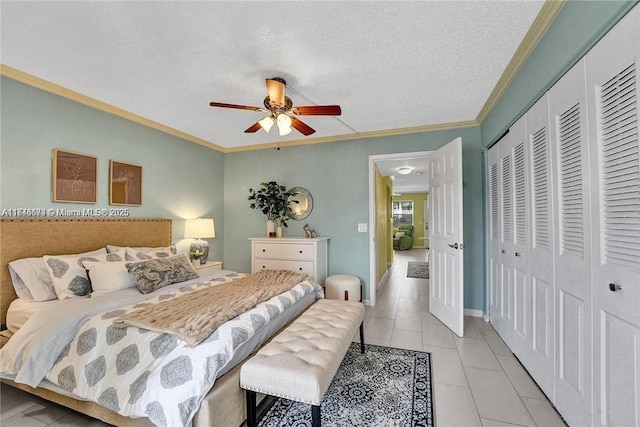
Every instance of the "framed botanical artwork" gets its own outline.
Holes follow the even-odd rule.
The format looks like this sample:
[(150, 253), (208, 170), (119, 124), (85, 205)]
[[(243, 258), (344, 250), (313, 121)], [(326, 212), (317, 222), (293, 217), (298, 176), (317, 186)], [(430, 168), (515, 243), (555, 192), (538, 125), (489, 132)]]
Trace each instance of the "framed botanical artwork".
[(53, 149), (52, 154), (52, 198), (54, 202), (87, 203), (97, 203), (97, 158), (92, 156), (58, 149)]
[(137, 165), (110, 160), (110, 173), (109, 196), (109, 203), (112, 205), (133, 205), (140, 206), (142, 203), (142, 167)]

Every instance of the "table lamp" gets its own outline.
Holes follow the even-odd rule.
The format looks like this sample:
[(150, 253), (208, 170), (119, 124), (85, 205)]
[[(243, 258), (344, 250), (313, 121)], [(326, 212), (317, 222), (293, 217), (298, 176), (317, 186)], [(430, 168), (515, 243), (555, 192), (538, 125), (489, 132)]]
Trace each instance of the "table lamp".
[(185, 229), (184, 238), (193, 238), (198, 239), (191, 244), (189, 252), (198, 250), (204, 253), (200, 259), (200, 264), (205, 264), (207, 261), (209, 253), (209, 242), (200, 239), (207, 238), (215, 238), (214, 219), (209, 219), (200, 218), (196, 219), (187, 219), (185, 223)]

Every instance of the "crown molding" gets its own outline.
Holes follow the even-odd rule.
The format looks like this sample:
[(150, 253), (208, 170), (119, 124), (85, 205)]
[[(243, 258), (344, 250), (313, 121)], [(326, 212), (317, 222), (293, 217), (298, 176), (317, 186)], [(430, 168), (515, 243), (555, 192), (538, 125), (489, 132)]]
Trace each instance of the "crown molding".
[(283, 142), (275, 142), (226, 148), (223, 153), (231, 153), (238, 152), (290, 147), (295, 146), (355, 140), (367, 138), (385, 137), (427, 132), (456, 129), (467, 128), (480, 125), (476, 120), (463, 121), (421, 126), (392, 129), (351, 134), (338, 135), (327, 137), (310, 138)]
[(0, 75), (4, 76), (25, 84), (59, 96), (116, 116), (123, 118), (130, 121), (170, 135), (213, 149), (217, 151), (224, 152), (224, 148), (218, 145), (154, 121), (143, 117), (106, 103), (37, 77), (4, 64), (0, 64)]
[(502, 96), (539, 42), (546, 31), (562, 8), (565, 4), (566, 0), (546, 0), (538, 15), (503, 73), (497, 83), (493, 90), (487, 99), (476, 120), (481, 125)]

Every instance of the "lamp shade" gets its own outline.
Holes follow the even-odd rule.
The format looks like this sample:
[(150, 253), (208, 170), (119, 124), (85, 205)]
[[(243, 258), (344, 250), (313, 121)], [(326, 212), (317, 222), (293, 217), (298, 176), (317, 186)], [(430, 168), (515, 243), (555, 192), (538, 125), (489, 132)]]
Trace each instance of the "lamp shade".
[(262, 119), (258, 121), (258, 122), (264, 131), (268, 133), (270, 130), (274, 123), (274, 119), (270, 116), (267, 116)]
[(292, 120), (288, 115), (282, 113), (277, 116), (277, 120), (276, 120), (279, 131), (279, 135), (282, 136), (289, 134), (292, 130), (291, 126)]
[(215, 236), (214, 219), (209, 219), (200, 218), (196, 219), (187, 219), (185, 223), (185, 231), (184, 238), (214, 238)]

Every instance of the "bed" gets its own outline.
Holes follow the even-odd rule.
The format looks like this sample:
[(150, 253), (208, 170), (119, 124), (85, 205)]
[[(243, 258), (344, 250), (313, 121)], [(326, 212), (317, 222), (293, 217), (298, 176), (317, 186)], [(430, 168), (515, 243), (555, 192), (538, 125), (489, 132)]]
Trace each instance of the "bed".
[[(39, 338), (35, 335), (38, 329), (25, 320), (44, 309), (20, 302), (14, 290), (8, 268), (8, 263), (17, 259), (54, 254), (61, 255), (85, 252), (109, 245), (125, 247), (165, 247), (171, 244), (171, 219), (41, 219), (37, 220), (15, 219), (3, 219), (0, 224), (1, 301), (0, 314), (3, 326), (1, 338), (6, 350), (14, 346), (15, 342), (22, 340), (31, 326), (34, 332), (31, 345), (43, 345), (45, 336)], [(183, 423), (199, 426), (238, 426), (245, 420), (245, 394), (239, 387), (239, 371), (240, 363), (280, 329), (306, 309), (321, 293), (319, 287), (312, 283), (313, 291), (298, 292), (305, 295), (293, 297), (287, 293), (292, 302), (283, 305), (279, 314), (273, 315), (268, 327), (260, 327), (245, 341), (232, 351), (216, 371), (219, 376), (210, 390), (204, 385), (203, 397), (193, 398), (181, 408), (182, 412), (193, 410), (192, 414), (182, 418)], [(100, 401), (105, 407), (78, 397), (64, 389), (64, 382), (58, 384), (45, 380), (33, 388), (20, 382), (15, 382), (5, 378), (3, 382), (111, 424), (122, 426), (163, 425), (162, 418), (154, 416), (152, 411), (146, 414), (151, 418), (132, 418), (118, 414), (115, 409), (110, 411), (109, 399)], [(187, 293), (198, 287), (212, 286), (215, 281), (222, 282), (232, 280), (240, 274), (223, 271), (214, 276), (195, 279), (184, 283), (178, 283), (166, 291), (174, 294)], [(153, 332), (147, 334), (138, 328), (140, 339), (169, 335)], [(131, 307), (140, 302), (129, 299), (138, 297), (132, 294), (122, 294)], [(103, 314), (91, 316), (91, 321), (105, 322)], [(12, 332), (4, 328), (8, 320), (12, 330), (17, 332), (11, 343)], [(131, 387), (128, 383), (121, 386), (110, 387), (111, 391)], [(162, 299), (161, 292), (148, 294), (157, 300)], [(91, 376), (88, 363), (84, 370), (90, 383)], [(220, 327), (220, 331), (236, 329), (226, 324)], [(11, 312), (7, 320), (8, 306), (16, 299)], [(80, 348), (77, 335), (71, 348)], [(62, 374), (58, 372), (51, 380), (60, 379)], [(255, 314), (247, 314), (244, 319), (255, 318)], [(86, 330), (79, 329), (78, 334), (87, 334)], [(91, 325), (88, 321), (83, 327), (91, 329)], [(240, 323), (242, 315), (233, 320)], [(284, 293), (278, 297), (286, 301)], [(86, 298), (93, 299), (98, 303), (101, 298)], [(61, 369), (62, 361), (55, 366)], [(63, 304), (70, 300), (56, 301)], [(85, 310), (78, 304), (78, 310)], [(121, 292), (131, 292), (127, 289)]]

